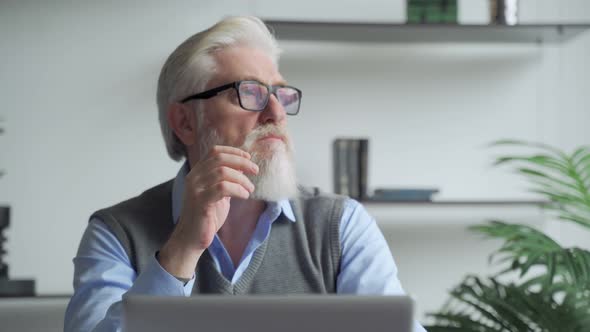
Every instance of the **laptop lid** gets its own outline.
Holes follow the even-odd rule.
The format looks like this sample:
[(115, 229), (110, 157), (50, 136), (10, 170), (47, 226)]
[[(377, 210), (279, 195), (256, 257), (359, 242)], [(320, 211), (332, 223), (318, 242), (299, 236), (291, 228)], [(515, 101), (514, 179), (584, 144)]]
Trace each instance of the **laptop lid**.
[(231, 331), (284, 332), (324, 332), (328, 331), (349, 332), (367, 331), (378, 332), (408, 332), (412, 331), (413, 303), (410, 297), (404, 296), (301, 295), (277, 296), (233, 296), (202, 295), (191, 297), (126, 296), (123, 301), (123, 332), (186, 331), (226, 332)]

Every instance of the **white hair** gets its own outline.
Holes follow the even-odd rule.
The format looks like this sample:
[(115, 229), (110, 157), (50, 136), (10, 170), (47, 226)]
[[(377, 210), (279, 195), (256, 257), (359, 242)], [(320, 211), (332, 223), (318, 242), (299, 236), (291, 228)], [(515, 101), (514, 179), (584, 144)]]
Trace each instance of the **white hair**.
[[(259, 18), (247, 16), (224, 18), (213, 26), (190, 37), (175, 49), (166, 61), (161, 71), (158, 82), (157, 98), (160, 126), (169, 156), (174, 160), (178, 161), (186, 156), (186, 149), (184, 145), (177, 137), (167, 121), (167, 113), (170, 105), (192, 94), (203, 91), (207, 84), (216, 72), (216, 62), (212, 53), (233, 46), (245, 46), (259, 49), (265, 52), (278, 67), (280, 51), (276, 40), (264, 23)], [(198, 120), (200, 127), (204, 119), (203, 114), (198, 114)]]

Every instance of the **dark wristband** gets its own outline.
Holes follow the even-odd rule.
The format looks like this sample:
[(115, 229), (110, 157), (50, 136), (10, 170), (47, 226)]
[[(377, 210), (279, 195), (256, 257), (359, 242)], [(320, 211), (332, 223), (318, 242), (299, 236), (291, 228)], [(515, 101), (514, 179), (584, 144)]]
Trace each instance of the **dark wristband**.
[[(183, 285), (185, 285), (193, 278), (184, 278), (176, 276), (175, 276), (171, 274), (175, 278), (183, 283)], [(156, 260), (158, 260), (159, 251), (158, 250), (155, 254)]]

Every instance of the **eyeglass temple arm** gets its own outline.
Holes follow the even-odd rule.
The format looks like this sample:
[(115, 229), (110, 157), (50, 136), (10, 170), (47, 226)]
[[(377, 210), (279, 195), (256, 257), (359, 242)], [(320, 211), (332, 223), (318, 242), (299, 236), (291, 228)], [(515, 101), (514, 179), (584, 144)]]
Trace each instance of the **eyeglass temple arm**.
[(221, 92), (222, 91), (226, 90), (235, 86), (235, 83), (231, 83), (211, 89), (204, 92), (189, 96), (181, 100), (181, 104), (191, 100), (200, 99), (207, 99), (215, 96)]

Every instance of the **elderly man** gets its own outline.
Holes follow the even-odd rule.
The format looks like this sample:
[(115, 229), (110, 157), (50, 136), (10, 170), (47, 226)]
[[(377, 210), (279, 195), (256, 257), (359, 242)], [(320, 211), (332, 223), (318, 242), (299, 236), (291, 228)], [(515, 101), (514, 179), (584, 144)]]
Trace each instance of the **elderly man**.
[[(67, 309), (65, 325), (67, 331), (110, 331), (121, 329), (121, 298), (127, 294), (187, 296), (203, 293), (239, 294), (258, 293), (275, 294), (300, 293), (403, 294), (391, 253), (375, 222), (358, 202), (345, 197), (324, 194), (312, 189), (298, 187), (295, 178), (291, 143), (287, 130), (287, 115), (298, 115), (302, 94), (300, 90), (289, 85), (278, 71), (278, 49), (276, 41), (262, 22), (254, 17), (235, 17), (226, 19), (186, 40), (168, 58), (160, 74), (157, 96), (160, 123), (169, 155), (175, 160), (187, 159), (174, 179), (150, 189), (139, 196), (94, 213), (83, 236), (74, 264), (74, 294)], [(416, 331), (424, 331), (417, 323)]]

